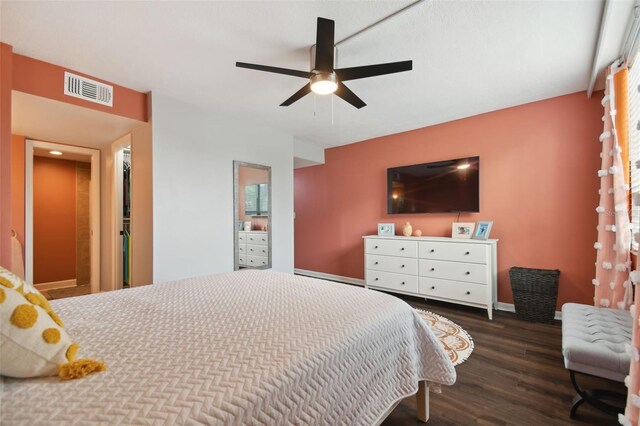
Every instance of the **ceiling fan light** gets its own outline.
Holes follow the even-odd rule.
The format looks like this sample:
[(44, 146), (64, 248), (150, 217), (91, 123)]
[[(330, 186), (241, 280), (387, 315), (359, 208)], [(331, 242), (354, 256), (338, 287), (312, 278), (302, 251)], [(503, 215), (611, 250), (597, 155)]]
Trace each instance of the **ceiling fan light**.
[(319, 73), (312, 76), (310, 80), (311, 82), (311, 90), (317, 94), (324, 95), (333, 93), (337, 90), (338, 86), (336, 79), (335, 73)]

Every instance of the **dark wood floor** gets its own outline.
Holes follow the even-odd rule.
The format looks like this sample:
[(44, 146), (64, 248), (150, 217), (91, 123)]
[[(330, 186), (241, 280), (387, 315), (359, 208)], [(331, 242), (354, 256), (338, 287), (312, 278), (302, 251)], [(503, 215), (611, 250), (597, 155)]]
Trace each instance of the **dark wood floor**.
[[(424, 299), (403, 297), (408, 303), (417, 308), (426, 309), (444, 316), (459, 324), (468, 331), (474, 340), (475, 348), (469, 359), (457, 367), (457, 383), (450, 387), (444, 387), (441, 394), (430, 394), (431, 417), (428, 424), (433, 426), (448, 425), (618, 425), (617, 419), (603, 414), (585, 404), (579, 410), (579, 420), (573, 422), (568, 416), (569, 408), (575, 393), (571, 385), (568, 372), (564, 369), (561, 351), (561, 323), (549, 324), (536, 324), (517, 320), (515, 314), (495, 311), (493, 321), (489, 321), (485, 310), (435, 302), (424, 303)], [(408, 398), (401, 403), (382, 425), (422, 425), (416, 418), (415, 398)], [(627, 393), (623, 384), (603, 385), (602, 381), (587, 378), (584, 383), (617, 390), (622, 393)]]

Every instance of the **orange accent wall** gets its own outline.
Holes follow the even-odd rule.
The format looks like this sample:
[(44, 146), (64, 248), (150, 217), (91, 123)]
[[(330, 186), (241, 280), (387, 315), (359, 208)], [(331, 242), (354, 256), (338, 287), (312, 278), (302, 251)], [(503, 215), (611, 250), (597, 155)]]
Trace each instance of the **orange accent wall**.
[(0, 266), (9, 268), (11, 264), (11, 212), (12, 208), (11, 197), (11, 151), (12, 147), (11, 136), (11, 102), (12, 80), (12, 61), (13, 55), (11, 46), (0, 42)]
[(33, 219), (34, 237), (34, 284), (76, 279), (76, 162), (42, 157), (34, 157), (33, 174), (33, 198), (34, 214)]
[(11, 160), (11, 228), (16, 231), (18, 239), (22, 245), (23, 249), (23, 260), (24, 258), (25, 215), (25, 137), (18, 135), (12, 135), (11, 139), (12, 143)]
[[(105, 112), (142, 121), (147, 121), (147, 95), (82, 73), (18, 54), (13, 54), (13, 89), (22, 92)], [(69, 96), (63, 94), (64, 88), (64, 71), (68, 71), (98, 81), (111, 85), (114, 89), (113, 98), (113, 107), (110, 107)]]
[(498, 238), (498, 300), (512, 303), (508, 271), (512, 266), (561, 269), (558, 306), (569, 301), (592, 304), (595, 252), (592, 246), (596, 240), (599, 153), (601, 148), (598, 138), (602, 130), (601, 91), (590, 99), (582, 92), (484, 114), (451, 122), (325, 150), (325, 164), (295, 170), (295, 267), (303, 269), (356, 278), (364, 278), (363, 235), (376, 234), (378, 222), (394, 222), (399, 235), (406, 220), (428, 236), (451, 236), (451, 225), (458, 217), (453, 214), (386, 215), (386, 169), (390, 167), (479, 155), (481, 160), (480, 183), (480, 214), (461, 214), (460, 222), (494, 220), (490, 238)]

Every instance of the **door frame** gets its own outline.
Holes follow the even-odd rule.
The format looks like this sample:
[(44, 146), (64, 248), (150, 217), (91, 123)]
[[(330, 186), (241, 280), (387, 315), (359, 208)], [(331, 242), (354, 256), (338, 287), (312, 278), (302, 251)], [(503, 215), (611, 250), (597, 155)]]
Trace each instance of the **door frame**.
[(90, 246), (91, 252), (90, 271), (90, 283), (91, 293), (96, 293), (100, 291), (100, 214), (101, 210), (100, 203), (100, 150), (90, 148), (26, 139), (25, 144), (25, 282), (33, 284), (33, 168), (34, 148), (38, 148), (50, 150), (57, 150), (64, 153), (69, 153), (87, 155), (91, 157), (90, 207)]

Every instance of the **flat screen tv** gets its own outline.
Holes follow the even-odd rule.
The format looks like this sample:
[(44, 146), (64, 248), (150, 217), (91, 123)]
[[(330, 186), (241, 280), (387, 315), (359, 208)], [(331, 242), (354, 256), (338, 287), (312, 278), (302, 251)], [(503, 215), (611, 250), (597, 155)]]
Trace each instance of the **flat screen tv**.
[(387, 213), (392, 214), (443, 213), (479, 212), (479, 171), (480, 161), (479, 156), (399, 167), (389, 168), (387, 172)]

